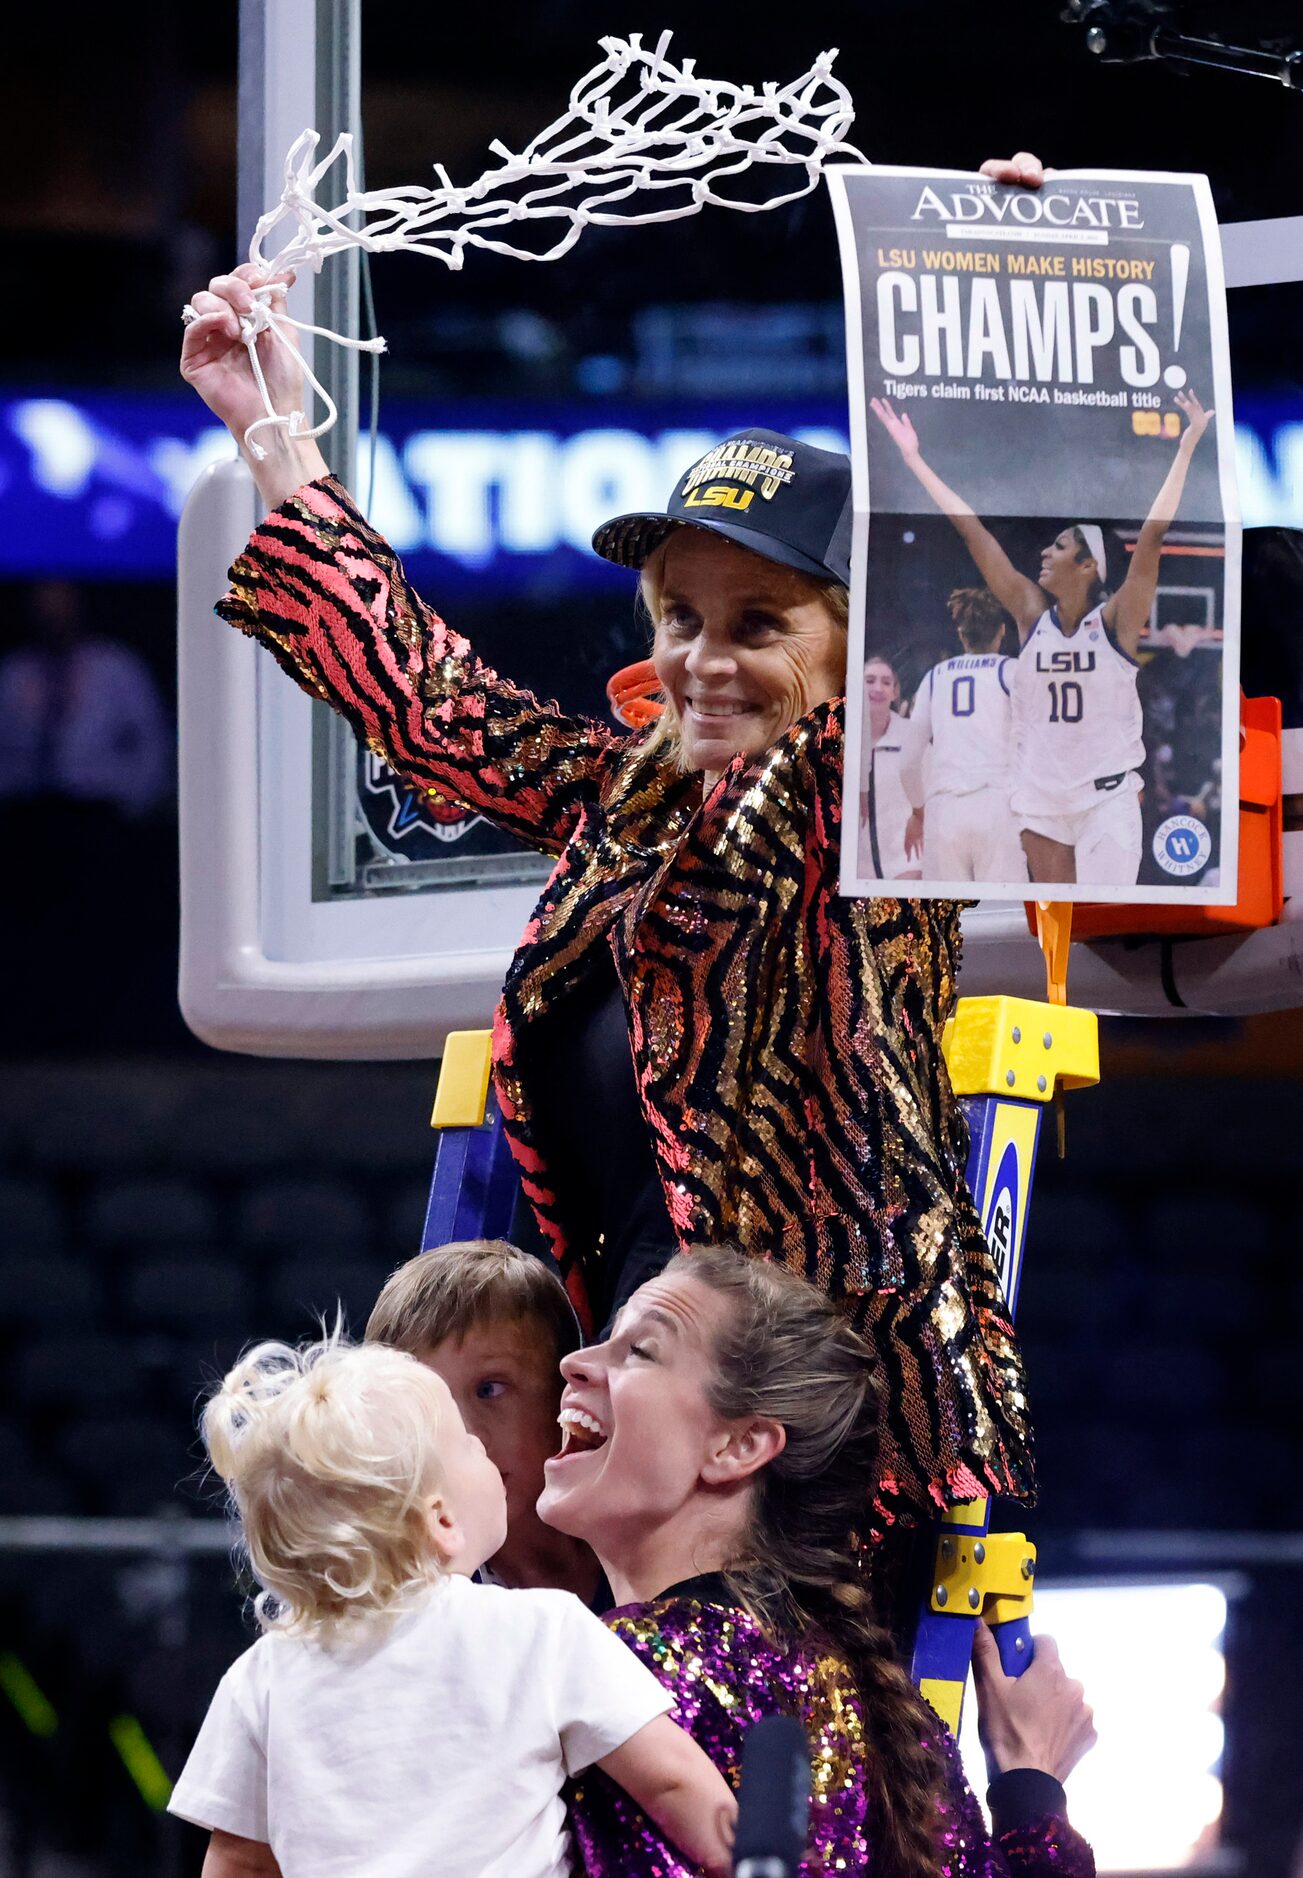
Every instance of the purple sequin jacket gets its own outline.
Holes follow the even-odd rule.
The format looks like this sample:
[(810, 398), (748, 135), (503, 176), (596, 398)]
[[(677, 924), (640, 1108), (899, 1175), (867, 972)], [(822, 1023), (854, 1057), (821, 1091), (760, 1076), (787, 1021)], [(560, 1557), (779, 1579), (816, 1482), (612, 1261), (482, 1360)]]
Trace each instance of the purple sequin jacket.
[[(796, 1649), (779, 1648), (747, 1613), (730, 1604), (723, 1581), (707, 1577), (676, 1587), (652, 1603), (619, 1607), (604, 1620), (648, 1666), (674, 1697), (674, 1715), (736, 1788), (744, 1737), (753, 1723), (776, 1712), (800, 1718), (812, 1749), (811, 1833), (802, 1878), (828, 1873), (874, 1874), (872, 1809), (868, 1790), (864, 1707), (843, 1658), (811, 1641)], [(1023, 1775), (1005, 1775), (991, 1791), (995, 1833), (989, 1834), (948, 1732), (938, 1723), (938, 1739), (949, 1770), (939, 1826), (939, 1878), (1095, 1878), (1094, 1855), (1062, 1814), (1062, 1789), (1046, 1776), (1028, 1776), (1032, 1795), (1015, 1790)], [(694, 1878), (694, 1873), (621, 1789), (594, 1766), (572, 1786), (569, 1797), (577, 1847), (589, 1878)], [(1002, 1807), (996, 1790), (1005, 1782), (1015, 1786)], [(1060, 1810), (1036, 1811), (1047, 1797)]]

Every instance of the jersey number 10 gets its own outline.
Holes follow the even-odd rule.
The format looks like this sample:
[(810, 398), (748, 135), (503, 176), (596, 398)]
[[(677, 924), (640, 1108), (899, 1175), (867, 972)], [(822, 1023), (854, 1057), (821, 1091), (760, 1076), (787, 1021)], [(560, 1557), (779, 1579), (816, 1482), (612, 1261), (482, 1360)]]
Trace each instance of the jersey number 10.
[(1059, 682), (1051, 681), (1048, 686), (1050, 701), (1049, 723), (1077, 724), (1082, 721), (1084, 701), (1081, 683), (1071, 680)]

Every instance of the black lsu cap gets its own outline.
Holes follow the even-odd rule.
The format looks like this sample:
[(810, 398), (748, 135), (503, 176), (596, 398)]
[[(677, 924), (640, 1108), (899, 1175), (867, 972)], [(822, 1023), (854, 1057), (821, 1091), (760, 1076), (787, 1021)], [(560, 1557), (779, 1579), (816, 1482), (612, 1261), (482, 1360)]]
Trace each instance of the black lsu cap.
[(680, 478), (663, 513), (621, 515), (601, 525), (591, 541), (596, 553), (620, 565), (639, 569), (676, 526), (687, 525), (716, 532), (761, 556), (818, 578), (849, 585), (852, 520), (851, 468), (849, 458), (762, 428), (742, 432), (713, 447)]

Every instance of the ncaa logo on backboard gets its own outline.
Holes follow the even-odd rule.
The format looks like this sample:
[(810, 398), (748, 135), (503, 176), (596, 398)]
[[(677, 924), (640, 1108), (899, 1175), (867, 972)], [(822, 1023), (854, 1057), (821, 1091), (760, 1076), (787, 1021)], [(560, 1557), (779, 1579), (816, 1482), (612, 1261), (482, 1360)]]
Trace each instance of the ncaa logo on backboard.
[(446, 844), (458, 842), (483, 818), (460, 804), (439, 796), (435, 791), (405, 782), (369, 749), (364, 754), (360, 796), (364, 814), (369, 808), (375, 810), (376, 822), (369, 821), (373, 832), (384, 844), (425, 836)]
[(1019, 1164), (1017, 1144), (1011, 1140), (1004, 1149), (990, 1191), (991, 1195), (983, 1225), (1001, 1286), (1007, 1297), (1018, 1232)]
[(1201, 871), (1212, 855), (1212, 838), (1207, 826), (1191, 815), (1174, 815), (1166, 819), (1155, 829), (1152, 839), (1152, 852), (1157, 863), (1167, 873), (1175, 877), (1188, 877)]

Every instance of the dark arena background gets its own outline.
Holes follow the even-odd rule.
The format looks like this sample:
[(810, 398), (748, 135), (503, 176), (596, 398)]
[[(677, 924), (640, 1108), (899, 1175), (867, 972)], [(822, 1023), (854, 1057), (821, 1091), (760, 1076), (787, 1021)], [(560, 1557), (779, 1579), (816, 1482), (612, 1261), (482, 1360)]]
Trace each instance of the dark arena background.
[[(142, 0), (132, 9), (27, 10), (10, 26), (0, 94), (12, 173), (0, 201), (8, 280), (0, 387), (0, 829), (5, 1072), (0, 1081), (0, 1878), (198, 1874), (204, 1840), (162, 1811), (219, 1673), (253, 1634), (193, 1428), (196, 1396), (251, 1336), (302, 1336), (339, 1298), (358, 1329), (387, 1271), (417, 1249), (433, 1153), (428, 1121), (437, 1063), (302, 1063), (221, 1054), (193, 1038), (177, 1010), (175, 527), (204, 413), (176, 376), (181, 304), (236, 259), (237, 6), (182, 8)], [(1092, 1691), (1090, 1662), (1070, 1663), (1100, 1710), (1150, 1715), (1145, 1803), (1101, 1871), (1191, 1870), (1283, 1878), (1303, 1870), (1303, 1592), (1300, 1143), (1303, 1011), (1244, 1018), (1102, 1019), (1100, 1087), (1067, 1098), (1065, 1160), (1041, 1142), (1019, 1319), (1037, 1417), (1042, 1496), (1031, 1525), (1049, 1591), (1205, 1587), (1208, 1672), (1181, 1679), (1184, 1644), (1142, 1616), (1119, 1695)], [(1223, 222), (1303, 215), (1303, 92), (1201, 63), (1133, 58), (1161, 30), (1260, 48), (1265, 63), (1303, 41), (1296, 5), (1090, 5), (1062, 18), (1061, 0), (875, 0), (784, 9), (661, 5), (637, 18), (582, 0), (456, 11), (365, 2), (360, 62), (369, 179), (477, 176), (495, 136), (517, 147), (555, 115), (603, 33), (670, 29), (701, 70), (750, 81), (795, 75), (832, 44), (858, 112), (853, 139), (870, 159), (965, 169), (1024, 148), (1059, 166), (1206, 171)], [(822, 190), (786, 211), (589, 234), (561, 264), (535, 268), (476, 252), (457, 276), (420, 257), (382, 257), (372, 269), (378, 328), (390, 344), (380, 375), (380, 437), (491, 435), (502, 462), (537, 433), (651, 434), (745, 422), (845, 428), (840, 278), (830, 210)], [(606, 675), (645, 650), (627, 578), (556, 540), (518, 549), (493, 503), (480, 541), (411, 479), (409, 568), (418, 587), (496, 663), (566, 703), (600, 712)], [(1303, 280), (1229, 295), (1245, 523), (1303, 527)], [(1188, 668), (1171, 653), (1167, 780), (1174, 800), (1207, 796), (1210, 740), (1181, 701)], [(95, 672), (82, 771), (46, 760), (78, 667)], [(416, 810), (373, 774), (369, 866)], [(68, 682), (43, 722), (25, 730), (23, 676), (35, 654)], [(439, 861), (462, 834), (445, 819), (403, 851)], [(93, 477), (78, 451), (109, 438)]]

